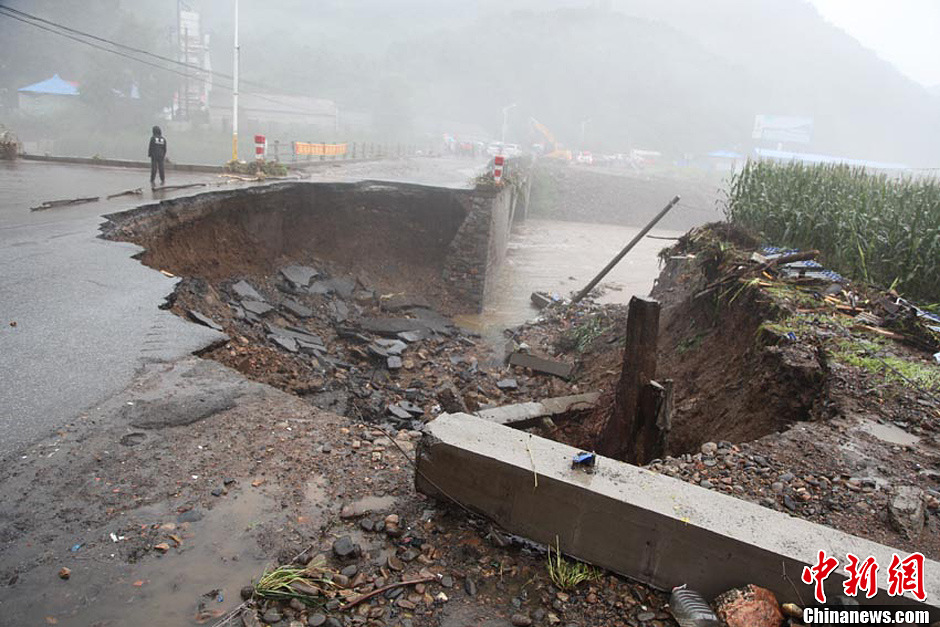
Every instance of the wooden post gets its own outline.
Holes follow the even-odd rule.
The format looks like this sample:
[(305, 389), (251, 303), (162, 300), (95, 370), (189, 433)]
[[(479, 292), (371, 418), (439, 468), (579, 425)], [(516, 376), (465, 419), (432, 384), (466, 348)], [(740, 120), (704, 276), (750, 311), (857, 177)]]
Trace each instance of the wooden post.
[(655, 389), (645, 391), (655, 376), (657, 360), (657, 348), (660, 308), (659, 301), (634, 296), (630, 301), (627, 321), (626, 338), (621, 376), (617, 389), (612, 412), (597, 444), (597, 451), (606, 456), (634, 463), (643, 452), (637, 450), (637, 438), (640, 433), (650, 429), (647, 423), (652, 422), (655, 429), (660, 391)]

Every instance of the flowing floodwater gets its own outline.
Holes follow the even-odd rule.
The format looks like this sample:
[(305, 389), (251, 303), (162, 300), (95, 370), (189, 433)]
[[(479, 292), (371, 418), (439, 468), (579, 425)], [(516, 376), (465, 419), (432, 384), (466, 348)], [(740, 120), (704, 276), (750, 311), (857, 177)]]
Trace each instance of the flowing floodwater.
[[(583, 287), (639, 232), (640, 228), (615, 225), (531, 219), (513, 228), (505, 260), (493, 281), (490, 299), (482, 314), (457, 316), (458, 323), (496, 341), (504, 329), (521, 324), (537, 315), (537, 311), (530, 303), (530, 294), (537, 290), (568, 297)], [(600, 285), (606, 289), (604, 295), (597, 300), (602, 303), (627, 303), (633, 295), (648, 295), (659, 272), (658, 251), (674, 242), (646, 237), (603, 279)], [(658, 237), (679, 237), (682, 233), (655, 229), (649, 234)]]

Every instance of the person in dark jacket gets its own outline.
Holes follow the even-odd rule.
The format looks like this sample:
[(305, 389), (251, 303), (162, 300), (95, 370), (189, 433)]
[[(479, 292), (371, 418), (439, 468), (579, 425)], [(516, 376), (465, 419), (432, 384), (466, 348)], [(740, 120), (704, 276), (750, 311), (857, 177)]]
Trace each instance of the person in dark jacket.
[(148, 154), (151, 160), (151, 175), (150, 177), (151, 187), (154, 187), (155, 180), (158, 170), (162, 187), (165, 183), (165, 177), (164, 164), (167, 148), (166, 139), (162, 136), (162, 132), (159, 126), (153, 126), (152, 131), (153, 134), (150, 140)]

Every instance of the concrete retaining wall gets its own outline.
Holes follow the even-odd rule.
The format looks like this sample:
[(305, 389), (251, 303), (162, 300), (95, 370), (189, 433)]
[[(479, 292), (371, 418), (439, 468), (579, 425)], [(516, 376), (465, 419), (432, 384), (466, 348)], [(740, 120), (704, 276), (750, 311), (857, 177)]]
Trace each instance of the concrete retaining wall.
[[(509, 531), (547, 545), (558, 540), (564, 553), (665, 590), (685, 583), (710, 598), (729, 589), (752, 583), (771, 589), (782, 602), (807, 602), (813, 598), (812, 588), (800, 581), (803, 565), (814, 564), (821, 548), (844, 564), (849, 551), (862, 559), (873, 555), (881, 566), (878, 583), (885, 586), (893, 549), (719, 493), (601, 456), (594, 474), (570, 468), (577, 449), (466, 414), (444, 415), (428, 424), (417, 452), (416, 489), (442, 500), (452, 499), (492, 520)], [(924, 581), (928, 603), (935, 606), (940, 596), (940, 564), (926, 560)], [(840, 594), (845, 575), (841, 567), (826, 580), (827, 595)], [(882, 588), (871, 603), (908, 604), (915, 601), (890, 596)]]
[(501, 187), (479, 186), (469, 198), (468, 216), (451, 246), (451, 253), (444, 271), (444, 276), (455, 294), (459, 294), (464, 301), (470, 303), (476, 311), (481, 311), (490, 296), (489, 290), (493, 282), (488, 279), (495, 276), (504, 260), (512, 227), (527, 210), (529, 196), (531, 165), (528, 159), (511, 159), (506, 166), (507, 180)]

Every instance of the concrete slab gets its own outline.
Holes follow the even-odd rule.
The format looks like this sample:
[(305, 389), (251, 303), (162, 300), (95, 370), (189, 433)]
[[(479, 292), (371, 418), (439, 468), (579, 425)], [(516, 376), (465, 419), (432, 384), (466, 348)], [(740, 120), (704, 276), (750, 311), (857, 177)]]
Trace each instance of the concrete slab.
[[(417, 456), (416, 488), (436, 498), (452, 499), (496, 522), (509, 531), (547, 545), (557, 538), (564, 553), (665, 590), (685, 583), (710, 598), (729, 589), (751, 583), (771, 589), (782, 602), (798, 602), (797, 589), (804, 601), (813, 598), (812, 588), (801, 582), (802, 567), (815, 563), (820, 549), (844, 563), (846, 552), (862, 557), (872, 556), (886, 569), (894, 549), (614, 460), (599, 456), (594, 474), (571, 468), (571, 461), (577, 449), (466, 414), (444, 414), (426, 425)], [(940, 564), (926, 560), (924, 582), (928, 603), (935, 604), (940, 597)], [(827, 595), (841, 594), (845, 571), (840, 568), (826, 580)], [(912, 598), (889, 597), (882, 586), (872, 604), (916, 604)], [(888, 577), (879, 575), (879, 585), (886, 585)]]
[(491, 422), (515, 428), (524, 429), (539, 424), (542, 419), (567, 413), (571, 411), (591, 409), (600, 397), (600, 393), (587, 393), (576, 395), (544, 399), (538, 402), (528, 402), (477, 411), (475, 415)]

